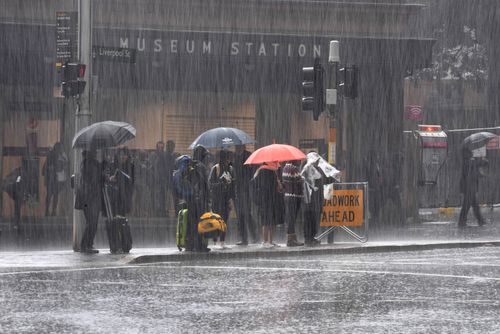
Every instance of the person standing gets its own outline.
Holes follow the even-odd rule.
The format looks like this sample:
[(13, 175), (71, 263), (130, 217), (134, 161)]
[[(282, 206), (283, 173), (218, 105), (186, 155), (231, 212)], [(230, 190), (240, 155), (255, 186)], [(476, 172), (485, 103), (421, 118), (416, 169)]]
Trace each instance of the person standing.
[(49, 151), (46, 161), (42, 169), (42, 175), (43, 173), (46, 189), (45, 216), (55, 216), (58, 204), (58, 195), (67, 180), (68, 166), (69, 164), (67, 156), (64, 151), (61, 142), (54, 143), (53, 149)]
[(248, 246), (248, 236), (249, 234), (253, 244), (259, 242), (256, 223), (251, 214), (250, 181), (254, 173), (254, 168), (250, 165), (244, 165), (245, 162), (251, 154), (248, 150), (247, 152), (245, 145), (238, 145), (235, 149), (235, 155), (233, 167), (235, 178), (234, 182), (235, 188), (235, 202), (238, 225), (237, 225), (239, 240), (235, 245)]
[[(227, 224), (230, 212), (230, 200), (234, 198), (234, 172), (231, 165), (230, 152), (222, 149), (219, 154), (219, 162), (212, 167), (209, 177), (209, 186), (211, 195), (212, 209), (213, 212), (219, 214), (226, 224)], [(225, 249), (225, 232), (222, 232), (220, 236), (220, 245), (221, 249)]]
[(135, 167), (130, 155), (129, 149), (125, 147), (118, 150), (117, 154), (115, 156), (112, 169), (113, 176), (110, 177), (110, 181), (115, 183), (116, 189), (116, 193), (112, 196), (113, 210), (113, 214), (124, 216), (132, 211), (132, 202), (135, 179)]
[(83, 160), (81, 164), (81, 183), (80, 185), (81, 189), (77, 189), (77, 197), (75, 202), (79, 203), (77, 208), (82, 207), (86, 222), (85, 228), (81, 242), (80, 251), (84, 253), (93, 254), (98, 253), (98, 249), (94, 249), (93, 244), (96, 232), (102, 201), (102, 191), (104, 183), (104, 176), (102, 166), (96, 158), (95, 151), (88, 151), (86, 150), (82, 152)]
[(175, 167), (175, 160), (178, 156), (178, 153), (175, 153), (175, 142), (172, 140), (168, 140), (166, 143), (165, 159), (166, 177), (166, 196), (170, 195), (172, 199), (173, 208), (174, 212), (174, 216), (178, 212), (179, 208), (178, 207), (178, 199), (173, 184), (173, 174)]
[(209, 207), (209, 192), (206, 167), (200, 162), (186, 155), (183, 155), (176, 159), (175, 163), (178, 168), (174, 173), (173, 180), (179, 198), (185, 201), (187, 205), (188, 215), (188, 223), (186, 234), (186, 251), (191, 251), (206, 252), (210, 250), (203, 244), (202, 239), (197, 229), (199, 220), (202, 214), (208, 211)]
[(153, 176), (153, 183), (151, 189), (153, 193), (153, 198), (155, 210), (155, 214), (159, 217), (164, 217), (167, 215), (166, 206), (166, 197), (167, 175), (167, 165), (166, 156), (164, 150), (165, 145), (163, 141), (158, 141), (156, 144), (156, 148), (150, 157)]
[(315, 238), (318, 230), (319, 221), (320, 223), (324, 199), (324, 185), (328, 183), (332, 183), (336, 181), (333, 176), (326, 176), (324, 171), (319, 166), (322, 159), (317, 152), (311, 152), (307, 154), (307, 162), (302, 169), (301, 174), (304, 178), (305, 185), (303, 197), (304, 201), (304, 238), (306, 246), (318, 246), (321, 242)]
[(285, 222), (287, 226), (287, 246), (290, 247), (302, 246), (305, 244), (298, 241), (295, 231), (295, 223), (300, 207), (302, 201), (303, 187), (303, 178), (300, 174), (300, 171), (298, 165), (300, 161), (291, 161), (286, 163), (283, 169), (282, 176), (282, 180), (284, 196)]
[(470, 208), (472, 207), (479, 226), (485, 225), (486, 223), (480, 211), (479, 203), (477, 198), (477, 194), (479, 186), (479, 179), (482, 175), (481, 168), (488, 166), (488, 161), (483, 157), (474, 157), (471, 151), (466, 148), (462, 148), (462, 167), (460, 183), (460, 190), (463, 195), (462, 205), (459, 217), (458, 227), (462, 228), (466, 226), (467, 216)]
[(280, 201), (279, 197), (282, 196), (282, 188), (277, 172), (280, 164), (273, 162), (268, 162), (258, 168), (254, 176), (255, 190), (253, 197), (258, 210), (259, 217), (262, 225), (262, 246), (265, 248), (271, 248), (275, 246), (273, 239), (276, 226), (276, 220), (277, 216), (275, 212), (278, 208), (277, 205)]

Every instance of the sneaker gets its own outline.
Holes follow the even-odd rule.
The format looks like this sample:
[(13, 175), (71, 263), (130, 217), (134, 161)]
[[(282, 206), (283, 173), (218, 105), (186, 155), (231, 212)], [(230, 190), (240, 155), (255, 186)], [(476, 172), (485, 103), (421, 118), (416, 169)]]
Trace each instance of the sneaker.
[(247, 246), (248, 244), (248, 242), (246, 241), (240, 241), (236, 242), (236, 245), (239, 246)]
[(273, 242), (271, 245), (273, 246), (271, 247), (278, 247), (276, 248), (282, 247), (280, 245)]
[(274, 248), (274, 244), (269, 243), (267, 242), (263, 242), (261, 246), (262, 248), (271, 249), (269, 248)]

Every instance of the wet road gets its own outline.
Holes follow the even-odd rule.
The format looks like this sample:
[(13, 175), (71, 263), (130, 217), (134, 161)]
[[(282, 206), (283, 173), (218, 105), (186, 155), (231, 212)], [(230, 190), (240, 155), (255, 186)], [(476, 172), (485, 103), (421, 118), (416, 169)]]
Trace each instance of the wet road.
[(135, 266), (119, 266), (45, 269), (27, 270), (18, 267), (15, 271), (0, 273), (0, 333), (7, 333), (296, 333), (500, 333), (500, 247), (484, 247), (474, 249), (387, 253), (284, 258), (272, 259), (171, 263)]

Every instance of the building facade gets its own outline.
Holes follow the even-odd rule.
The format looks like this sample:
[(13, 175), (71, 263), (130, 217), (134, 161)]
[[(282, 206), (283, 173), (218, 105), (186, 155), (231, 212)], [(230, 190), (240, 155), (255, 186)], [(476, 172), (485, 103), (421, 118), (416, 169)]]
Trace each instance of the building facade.
[[(93, 49), (91, 107), (93, 122), (110, 119), (130, 122), (137, 128), (137, 136), (128, 147), (137, 150), (151, 150), (158, 140), (175, 140), (178, 153), (188, 153), (188, 145), (204, 130), (219, 126), (239, 127), (255, 137), (258, 147), (275, 142), (296, 145), (306, 150), (315, 148), (335, 162), (347, 181), (366, 181), (367, 155), (375, 151), (381, 162), (396, 161), (403, 149), (404, 78), (410, 71), (428, 66), (433, 42), (412, 29), (425, 7), (424, 1), (368, 1), (360, 2), (314, 1), (222, 0), (158, 1), (105, 0), (92, 2), (92, 39)], [(4, 176), (19, 164), (29, 145), (33, 145), (41, 168), (48, 148), (58, 141), (62, 141), (68, 152), (74, 131), (75, 100), (57, 97), (56, 48), (56, 12), (77, 12), (77, 1), (3, 1), (0, 16), (0, 59), (4, 66), (0, 67), (1, 169)], [(340, 99), (334, 116), (324, 112), (318, 121), (313, 121), (312, 115), (301, 111), (301, 67), (312, 65), (316, 57), (326, 66), (329, 40), (339, 40), (341, 65), (356, 65), (359, 70), (357, 99)], [(383, 173), (398, 185), (402, 176), (399, 165), (392, 163), (383, 163)], [(109, 51), (118, 48), (133, 49), (136, 61), (124, 61)], [(3, 215), (8, 216), (12, 210), (10, 198), (3, 196)], [(40, 176), (40, 198), (44, 197), (43, 183)], [(30, 213), (35, 215), (42, 213), (40, 208)]]

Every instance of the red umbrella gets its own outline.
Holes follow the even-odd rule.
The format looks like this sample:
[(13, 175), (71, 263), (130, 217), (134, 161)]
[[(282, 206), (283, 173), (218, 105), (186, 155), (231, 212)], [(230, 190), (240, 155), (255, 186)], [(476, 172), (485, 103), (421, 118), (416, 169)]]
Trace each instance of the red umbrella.
[(284, 144), (270, 144), (272, 145), (265, 146), (253, 152), (245, 162), (244, 164), (261, 164), (267, 162), (281, 162), (293, 160), (301, 160), (306, 159), (305, 154), (297, 148), (293, 146)]

